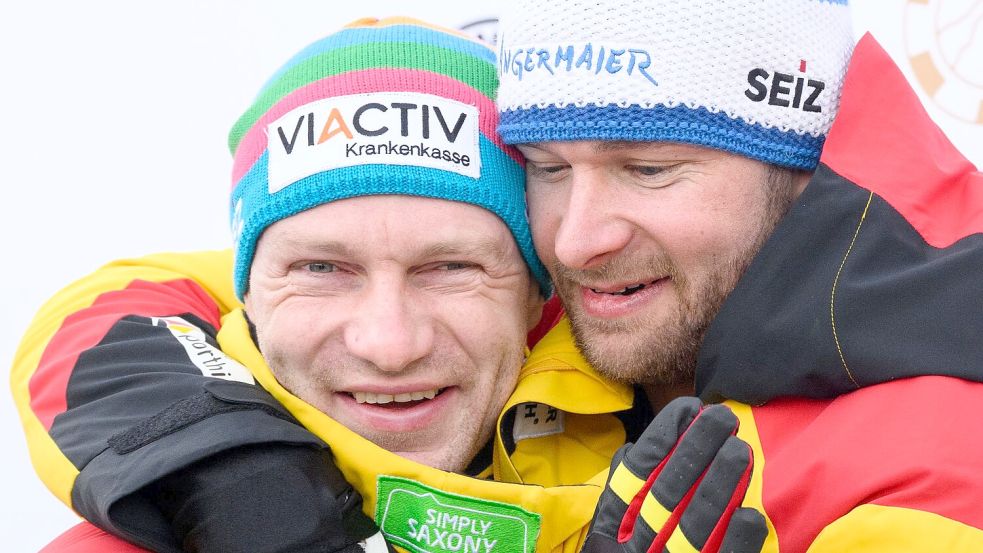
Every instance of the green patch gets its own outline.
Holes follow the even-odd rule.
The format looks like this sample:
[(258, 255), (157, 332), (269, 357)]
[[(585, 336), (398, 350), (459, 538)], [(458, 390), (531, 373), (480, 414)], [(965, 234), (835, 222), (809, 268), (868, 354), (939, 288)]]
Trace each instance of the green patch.
[(541, 516), (515, 505), (445, 492), (409, 479), (389, 476), (378, 476), (378, 498), (376, 506), (376, 520), (388, 541), (416, 553), (533, 553), (539, 533)]

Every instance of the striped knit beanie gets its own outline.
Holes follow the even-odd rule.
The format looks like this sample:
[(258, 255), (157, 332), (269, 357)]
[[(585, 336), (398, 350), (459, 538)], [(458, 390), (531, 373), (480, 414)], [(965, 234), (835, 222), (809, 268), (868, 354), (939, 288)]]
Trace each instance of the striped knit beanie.
[(543, 2), (539, 0), (517, 0), (504, 14), (501, 25), (499, 63), (501, 85), (498, 98), (501, 121), (499, 130), (507, 144), (576, 140), (670, 141), (690, 143), (724, 150), (780, 166), (811, 170), (816, 167), (825, 137), (836, 114), (842, 82), (854, 43), (847, 0), (624, 0)]
[(252, 105), (230, 130), (229, 145), (234, 157), (231, 204), (235, 254), (234, 280), (237, 294), (241, 299), (247, 290), (251, 263), (260, 234), (276, 221), (335, 200), (365, 195), (400, 194), (459, 201), (479, 206), (497, 214), (509, 228), (532, 273), (546, 296), (550, 289), (548, 275), (534, 251), (526, 213), (522, 156), (496, 136), (497, 114), (493, 101), (497, 82), (493, 50), (468, 36), (406, 18), (360, 20), (302, 50), (271, 77)]

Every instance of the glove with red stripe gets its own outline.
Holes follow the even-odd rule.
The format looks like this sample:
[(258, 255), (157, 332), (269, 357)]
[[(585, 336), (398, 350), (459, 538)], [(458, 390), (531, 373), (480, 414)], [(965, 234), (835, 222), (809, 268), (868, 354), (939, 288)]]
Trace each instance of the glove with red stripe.
[(587, 553), (644, 553), (719, 552), (752, 553), (760, 552), (768, 532), (764, 517), (755, 509), (739, 507), (748, 486), (753, 463), (750, 446), (735, 436), (739, 421), (729, 409), (721, 405), (702, 406), (698, 398), (687, 397), (674, 400), (660, 412), (635, 444), (626, 444), (615, 454), (606, 486), (600, 498), (583, 551)]

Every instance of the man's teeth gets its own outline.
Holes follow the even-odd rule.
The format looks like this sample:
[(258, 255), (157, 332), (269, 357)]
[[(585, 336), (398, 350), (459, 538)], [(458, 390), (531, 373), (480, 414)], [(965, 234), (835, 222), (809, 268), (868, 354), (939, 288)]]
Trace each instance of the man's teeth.
[(592, 291), (599, 294), (622, 295), (630, 295), (646, 287), (646, 284), (636, 284), (638, 285), (630, 286), (626, 287), (618, 291), (606, 292), (591, 288)]
[(426, 399), (428, 400), (433, 399), (439, 392), (438, 388), (424, 391), (417, 391), (392, 395), (381, 393), (377, 394), (369, 392), (351, 392), (357, 403), (386, 404), (394, 402), (399, 403), (404, 403)]

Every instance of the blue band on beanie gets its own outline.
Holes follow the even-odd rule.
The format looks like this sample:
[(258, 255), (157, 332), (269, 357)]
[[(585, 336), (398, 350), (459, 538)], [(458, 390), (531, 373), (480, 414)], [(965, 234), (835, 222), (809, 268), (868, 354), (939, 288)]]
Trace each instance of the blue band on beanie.
[(732, 152), (765, 162), (793, 168), (812, 170), (817, 166), (825, 136), (820, 137), (756, 125), (699, 107), (671, 106), (658, 105), (648, 109), (635, 105), (629, 107), (588, 105), (584, 106), (569, 105), (561, 108), (555, 106), (522, 108), (502, 111), (500, 115), (499, 132), (507, 144), (584, 140), (664, 141), (692, 143)]

